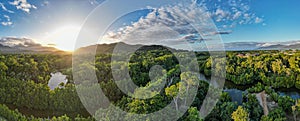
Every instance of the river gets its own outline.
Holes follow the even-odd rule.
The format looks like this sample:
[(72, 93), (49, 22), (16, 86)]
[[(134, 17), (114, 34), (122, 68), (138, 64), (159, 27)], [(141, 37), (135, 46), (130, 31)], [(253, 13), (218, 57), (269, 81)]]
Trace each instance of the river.
[[(239, 103), (237, 104), (241, 104), (242, 102), (242, 95), (245, 91), (247, 89), (251, 87), (250, 85), (246, 86), (243, 86), (237, 85), (231, 82), (226, 80), (226, 81), (223, 88), (224, 90), (222, 91), (227, 92), (228, 92), (232, 100), (233, 101)], [(279, 95), (284, 96), (290, 96), (292, 99), (297, 100), (295, 99), (300, 99), (300, 93), (298, 89), (284, 89), (279, 90), (275, 90), (277, 91)], [(211, 82), (210, 81), (209, 77), (205, 77), (204, 74), (200, 74), (199, 79), (202, 80), (209, 82)]]

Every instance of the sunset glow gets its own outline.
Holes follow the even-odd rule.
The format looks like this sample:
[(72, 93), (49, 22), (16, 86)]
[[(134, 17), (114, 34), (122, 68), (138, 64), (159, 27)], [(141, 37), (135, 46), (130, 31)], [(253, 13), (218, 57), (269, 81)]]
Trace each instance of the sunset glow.
[(60, 49), (60, 50), (69, 51), (74, 51), (74, 47), (76, 42), (77, 33), (78, 34), (80, 30), (80, 27), (78, 26), (66, 26), (59, 28), (51, 33), (46, 37), (45, 36), (44, 40), (49, 41), (54, 44), (54, 47)]

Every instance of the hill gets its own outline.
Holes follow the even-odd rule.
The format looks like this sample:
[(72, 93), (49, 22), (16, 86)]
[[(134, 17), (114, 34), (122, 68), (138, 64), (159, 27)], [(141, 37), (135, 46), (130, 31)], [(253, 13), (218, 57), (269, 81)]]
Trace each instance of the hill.
[(66, 54), (71, 52), (66, 52), (55, 48), (53, 47), (38, 46), (36, 47), (19, 47), (17, 46), (11, 47), (0, 44), (0, 53), (9, 54)]
[[(139, 51), (144, 51), (156, 49), (157, 50), (166, 50), (166, 49), (175, 51), (176, 50), (172, 48), (171, 48), (159, 45), (133, 45), (127, 44), (123, 42), (118, 42), (120, 43), (104, 44), (100, 44), (92, 45), (80, 48), (75, 51), (75, 53), (80, 54), (86, 54), (96, 51), (97, 54), (108, 54), (113, 53), (117, 45), (119, 49), (125, 52), (128, 51), (134, 51), (134, 49), (140, 47), (138, 50)], [(179, 50), (179, 51), (183, 51), (184, 50)], [(118, 53), (120, 53), (119, 51)]]

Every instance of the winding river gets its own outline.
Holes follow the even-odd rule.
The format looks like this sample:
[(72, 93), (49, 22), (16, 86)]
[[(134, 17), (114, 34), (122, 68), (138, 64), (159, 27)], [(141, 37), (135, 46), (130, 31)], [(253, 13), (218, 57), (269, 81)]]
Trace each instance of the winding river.
[[(222, 91), (227, 92), (228, 92), (231, 97), (232, 101), (234, 101), (238, 103), (239, 104), (243, 103), (242, 102), (242, 97), (243, 91), (244, 93), (246, 89), (252, 87), (250, 86), (243, 86), (237, 85), (233, 83), (230, 81), (226, 81), (223, 88), (224, 90)], [(278, 95), (285, 96), (290, 96), (292, 99), (297, 100), (295, 99), (300, 99), (300, 94), (299, 90), (295, 89), (285, 89), (283, 90), (275, 90), (280, 94)], [(209, 82), (210, 82), (210, 81), (209, 77), (205, 77), (205, 75), (204, 74), (200, 74), (199, 79), (202, 80)]]

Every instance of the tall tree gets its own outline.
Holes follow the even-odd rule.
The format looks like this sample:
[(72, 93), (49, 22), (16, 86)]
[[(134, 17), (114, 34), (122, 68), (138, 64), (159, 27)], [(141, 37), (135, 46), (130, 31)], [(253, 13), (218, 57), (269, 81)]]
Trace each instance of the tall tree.
[(241, 106), (239, 106), (236, 111), (235, 110), (232, 114), (232, 119), (235, 121), (249, 121), (250, 120), (249, 117), (249, 113), (246, 111), (248, 110), (246, 110)]

